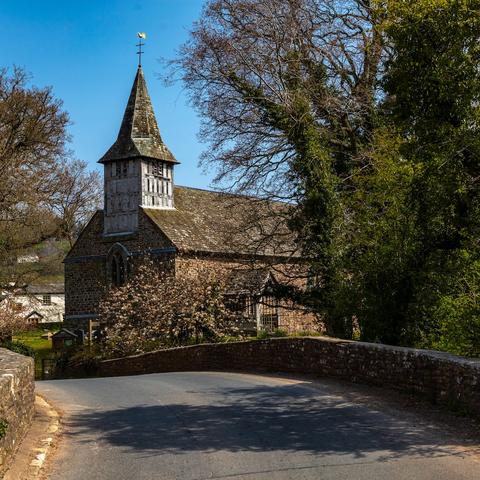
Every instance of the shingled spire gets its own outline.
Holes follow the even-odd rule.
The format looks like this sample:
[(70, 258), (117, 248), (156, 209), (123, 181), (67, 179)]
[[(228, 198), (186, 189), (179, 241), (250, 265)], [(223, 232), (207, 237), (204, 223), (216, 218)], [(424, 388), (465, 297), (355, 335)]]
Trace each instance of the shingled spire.
[(173, 183), (174, 175), (174, 167), (177, 161), (162, 141), (155, 117), (141, 66), (139, 65), (116, 142), (99, 161), (104, 167), (104, 236), (138, 232), (141, 207), (157, 209), (174, 209)]
[(99, 163), (105, 163), (117, 160), (123, 160), (141, 157), (171, 163), (178, 163), (173, 155), (166, 146), (161, 138), (153, 109), (141, 66), (139, 66), (137, 72), (123, 118), (117, 139), (107, 152), (99, 161)]

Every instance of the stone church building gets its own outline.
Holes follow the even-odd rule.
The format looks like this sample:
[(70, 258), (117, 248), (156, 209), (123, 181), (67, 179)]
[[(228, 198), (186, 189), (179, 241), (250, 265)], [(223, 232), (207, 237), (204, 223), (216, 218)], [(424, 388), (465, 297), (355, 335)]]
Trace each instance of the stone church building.
[(97, 320), (99, 303), (111, 288), (124, 284), (132, 272), (132, 266), (146, 257), (153, 258), (156, 264), (168, 263), (175, 272), (192, 266), (192, 261), (225, 274), (230, 304), (234, 305), (243, 329), (251, 331), (281, 329), (289, 330), (313, 330), (313, 316), (271, 294), (275, 286), (302, 282), (298, 273), (304, 271), (303, 261), (295, 251), (295, 246), (280, 214), (287, 206), (278, 203), (262, 201), (248, 197), (177, 186), (174, 182), (174, 169), (179, 163), (162, 140), (147, 89), (142, 68), (139, 66), (116, 141), (99, 161), (104, 167), (104, 210), (96, 212), (84, 229), (65, 259), (65, 323), (67, 328), (86, 330), (90, 320)]

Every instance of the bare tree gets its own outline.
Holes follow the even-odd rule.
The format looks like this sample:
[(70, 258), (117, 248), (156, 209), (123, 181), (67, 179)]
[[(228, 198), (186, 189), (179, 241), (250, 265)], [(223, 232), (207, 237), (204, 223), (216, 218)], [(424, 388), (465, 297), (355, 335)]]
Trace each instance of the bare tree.
[(101, 206), (102, 200), (102, 186), (100, 176), (97, 171), (87, 171), (87, 163), (77, 160), (67, 162), (63, 162), (57, 170), (57, 183), (54, 194), (51, 197), (49, 202), (52, 209), (59, 217), (60, 225), (59, 227), (61, 236), (66, 237), (72, 246), (78, 234), (85, 225), (95, 211)]
[(375, 120), (375, 104), (381, 96), (380, 75), (386, 54), (379, 26), (382, 20), (382, 12), (368, 0), (210, 0), (204, 10), (201, 19), (194, 25), (189, 40), (182, 48), (178, 59), (172, 63), (190, 91), (192, 102), (203, 118), (200, 138), (210, 144), (202, 157), (203, 164), (213, 163), (219, 167), (217, 181), (235, 190), (288, 201), (301, 199), (305, 189), (298, 161), (303, 156), (307, 136), (316, 136), (319, 145), (315, 159), (306, 160), (325, 165), (324, 172), (331, 170), (346, 183), (353, 167), (364, 161), (363, 150), (370, 138)]
[(29, 85), (29, 76), (20, 67), (12, 70), (0, 69), (0, 279), (3, 283), (12, 281), (17, 254), (55, 233), (55, 220), (48, 209), (48, 203), (57, 186), (57, 171), (61, 160), (66, 154), (68, 116), (62, 109), (62, 102), (54, 97), (50, 87), (40, 89)]
[(65, 156), (65, 145), (68, 138), (66, 130), (69, 121), (68, 116), (62, 109), (62, 102), (54, 97), (50, 87), (41, 89), (28, 86), (29, 77), (21, 68), (14, 68), (12, 74), (6, 69), (0, 69), (0, 222), (20, 222), (28, 218), (30, 206), (36, 208), (48, 200), (56, 186), (56, 175), (59, 160)]
[[(385, 63), (389, 56), (382, 29), (385, 12), (381, 3), (368, 0), (210, 0), (193, 28), (176, 61), (172, 61), (173, 77), (178, 73), (191, 95), (191, 100), (203, 120), (200, 136), (209, 146), (202, 156), (203, 165), (216, 165), (218, 174), (215, 180), (226, 189), (249, 194), (265, 199), (285, 201), (290, 208), (271, 209), (272, 216), (278, 215), (277, 228), (265, 232), (265, 236), (277, 236), (288, 227), (295, 238), (295, 245), (308, 262), (309, 276), (315, 279), (316, 306), (327, 313), (332, 310), (332, 292), (341, 273), (341, 256), (345, 250), (345, 232), (353, 230), (350, 211), (344, 204), (353, 186), (352, 177), (368, 169), (371, 163), (370, 153), (383, 92), (381, 81)], [(262, 232), (262, 221), (253, 213), (249, 221), (255, 231)]]

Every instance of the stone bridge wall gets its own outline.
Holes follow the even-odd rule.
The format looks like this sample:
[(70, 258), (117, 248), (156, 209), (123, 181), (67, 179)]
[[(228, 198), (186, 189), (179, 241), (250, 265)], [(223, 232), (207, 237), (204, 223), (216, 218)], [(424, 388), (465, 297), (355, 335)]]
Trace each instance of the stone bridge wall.
[(435, 403), (466, 410), (480, 417), (480, 361), (437, 352), (341, 340), (322, 337), (293, 337), (220, 344), (206, 344), (171, 349), (118, 359), (102, 361), (99, 367), (100, 376), (111, 376), (176, 371), (228, 370), (236, 371), (305, 373), (385, 387), (419, 395)]
[(32, 358), (28, 357), (0, 348), (0, 479), (6, 467), (10, 458), (28, 430), (34, 413), (34, 363)]

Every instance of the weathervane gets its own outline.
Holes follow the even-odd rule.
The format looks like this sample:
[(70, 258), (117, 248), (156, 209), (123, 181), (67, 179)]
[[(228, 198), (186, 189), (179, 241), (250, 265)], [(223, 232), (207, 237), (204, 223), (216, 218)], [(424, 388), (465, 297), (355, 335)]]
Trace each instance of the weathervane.
[(139, 56), (139, 60), (138, 64), (140, 68), (141, 64), (142, 53), (144, 53), (142, 50), (142, 46), (146, 45), (144, 44), (146, 43), (142, 43), (142, 39), (146, 39), (146, 33), (144, 32), (138, 32), (136, 36), (140, 39), (138, 44), (136, 45), (138, 48), (137, 56), (138, 54)]

